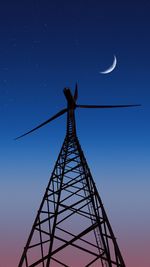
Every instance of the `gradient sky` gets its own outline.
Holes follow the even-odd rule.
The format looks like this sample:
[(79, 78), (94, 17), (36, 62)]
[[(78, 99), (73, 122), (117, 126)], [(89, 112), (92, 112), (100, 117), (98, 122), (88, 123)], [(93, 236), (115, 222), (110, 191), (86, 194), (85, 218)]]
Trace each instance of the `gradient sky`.
[[(143, 104), (140, 108), (109, 110), (77, 110), (76, 115), (78, 136), (102, 199), (127, 267), (149, 267), (150, 233), (149, 229), (150, 221), (150, 83), (150, 30), (150, 4), (148, 0), (131, 1), (93, 0), (40, 0), (20, 1), (2, 0), (0, 4), (0, 104), (0, 216), (0, 267), (16, 267), (18, 262), (46, 187), (56, 159), (65, 135), (66, 119), (65, 115), (33, 134), (17, 141), (12, 140), (17, 136), (29, 130), (56, 113), (67, 105), (63, 93), (64, 86), (74, 89), (76, 81), (79, 86), (79, 95), (78, 104)], [(102, 75), (98, 72), (104, 70), (112, 64), (114, 53), (119, 61), (116, 68), (110, 75)]]

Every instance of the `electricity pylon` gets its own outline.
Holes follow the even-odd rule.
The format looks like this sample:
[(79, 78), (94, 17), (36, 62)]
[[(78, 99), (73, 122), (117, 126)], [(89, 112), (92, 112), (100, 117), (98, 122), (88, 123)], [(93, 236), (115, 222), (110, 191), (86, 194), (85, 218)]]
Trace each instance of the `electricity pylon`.
[(17, 139), (34, 131), (48, 123), (66, 112), (67, 112), (67, 126), (66, 135), (60, 152), (45, 193), (33, 225), (21, 258), (18, 267), (59, 267), (63, 266), (68, 267), (86, 267), (90, 266), (109, 267), (125, 267), (125, 264), (101, 200), (78, 139), (76, 132), (75, 114), (74, 113), (76, 107), (87, 108), (96, 108), (131, 107), (139, 105), (96, 106), (92, 105), (76, 105), (77, 95), (77, 86), (73, 97), (69, 89), (63, 89), (68, 103), (68, 108), (64, 109), (46, 121), (30, 131), (18, 137)]

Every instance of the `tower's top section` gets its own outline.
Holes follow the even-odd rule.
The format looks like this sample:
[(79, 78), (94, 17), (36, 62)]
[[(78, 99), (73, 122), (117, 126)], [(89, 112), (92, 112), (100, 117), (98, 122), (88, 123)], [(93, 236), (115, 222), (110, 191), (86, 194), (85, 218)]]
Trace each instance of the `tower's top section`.
[[(64, 90), (64, 94), (66, 98), (67, 102), (67, 108), (65, 108), (60, 111), (53, 116), (48, 119), (36, 127), (29, 131), (24, 134), (23, 134), (16, 138), (14, 139), (18, 139), (42, 127), (48, 123), (62, 115), (67, 112), (68, 114), (68, 120), (69, 124), (71, 122), (74, 128), (73, 132), (74, 131), (75, 133), (75, 123), (74, 110), (77, 108), (97, 108), (101, 109), (112, 108), (124, 108), (142, 106), (138, 104), (118, 105), (82, 105), (76, 104), (78, 96), (78, 87), (76, 83), (75, 89), (74, 96), (71, 92), (69, 88), (65, 88)], [(68, 123), (67, 124), (68, 126)]]
[(75, 116), (74, 111), (76, 107), (77, 93), (77, 84), (76, 87), (75, 91), (74, 96), (72, 94), (69, 88), (65, 88), (64, 91), (65, 96), (67, 100), (68, 107), (67, 122), (67, 131), (66, 133), (69, 138), (71, 137), (69, 136), (75, 136), (76, 134), (76, 129)]
[(69, 110), (70, 109), (75, 109), (76, 105), (76, 102), (69, 88), (64, 88), (64, 94), (67, 100)]
[(69, 88), (64, 88), (64, 94), (66, 98), (68, 105), (68, 109), (70, 109), (74, 110), (76, 107), (77, 106), (76, 103), (78, 96), (78, 87), (76, 82), (76, 84), (74, 93), (74, 97), (72, 94)]

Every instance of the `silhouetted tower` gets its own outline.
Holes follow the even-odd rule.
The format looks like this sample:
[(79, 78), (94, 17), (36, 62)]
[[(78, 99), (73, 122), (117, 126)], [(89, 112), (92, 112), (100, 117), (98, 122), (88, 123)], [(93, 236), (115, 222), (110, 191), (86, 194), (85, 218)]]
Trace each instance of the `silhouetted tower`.
[(67, 99), (68, 107), (27, 133), (22, 135), (18, 138), (30, 133), (43, 126), (66, 112), (67, 112), (67, 126), (66, 135), (60, 152), (53, 171), (41, 204), (25, 247), (18, 267), (59, 267), (63, 266), (68, 267), (86, 267), (90, 266), (109, 267), (125, 267), (125, 265), (113, 232), (92, 176), (76, 134), (76, 129), (75, 116), (74, 112), (76, 107), (87, 108), (102, 108), (123, 107), (138, 106), (136, 105), (102, 106), (80, 105), (76, 105), (77, 96), (77, 86), (73, 97), (69, 89), (64, 89), (64, 93)]

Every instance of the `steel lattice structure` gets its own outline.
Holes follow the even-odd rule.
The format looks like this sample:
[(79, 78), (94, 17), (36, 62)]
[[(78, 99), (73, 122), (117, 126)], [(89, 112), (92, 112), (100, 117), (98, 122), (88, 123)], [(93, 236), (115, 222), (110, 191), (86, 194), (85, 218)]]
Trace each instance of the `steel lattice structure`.
[[(73, 98), (69, 89), (65, 89), (64, 92), (68, 103), (68, 107), (37, 127), (25, 134), (19, 137), (19, 138), (33, 131), (66, 112), (67, 112), (67, 126), (66, 135), (64, 141), (49, 182), (30, 234), (25, 247), (18, 267), (59, 267), (63, 266), (68, 267), (86, 267), (90, 266), (109, 267), (126, 267), (120, 251), (97, 189), (81, 147), (76, 133), (75, 116), (74, 111), (76, 107), (77, 91), (77, 87)], [(85, 107), (83, 105), (79, 107)]]

